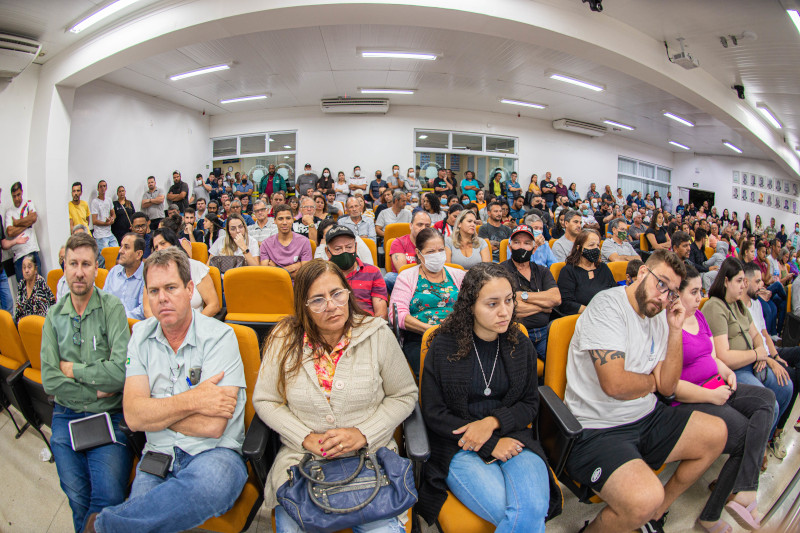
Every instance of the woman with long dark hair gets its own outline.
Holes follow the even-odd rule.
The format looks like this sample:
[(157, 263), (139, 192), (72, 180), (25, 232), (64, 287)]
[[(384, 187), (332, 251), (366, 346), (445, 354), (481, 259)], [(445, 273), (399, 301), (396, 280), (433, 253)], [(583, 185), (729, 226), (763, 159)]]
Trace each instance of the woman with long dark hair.
[(445, 213), (442, 211), (439, 199), (436, 194), (428, 192), (422, 196), (421, 207), (423, 209), (429, 214), (432, 224), (435, 224), (445, 218)]
[(203, 242), (206, 244), (209, 249), (217, 240), (220, 232), (223, 231), (223, 227), (219, 219), (215, 213), (207, 212), (203, 220), (204, 236)]
[(667, 232), (664, 221), (664, 214), (659, 210), (655, 210), (652, 215), (649, 226), (645, 233), (647, 239), (650, 246), (651, 250), (661, 249), (665, 249), (669, 250), (671, 247), (671, 242), (669, 234)]
[(593, 296), (603, 290), (616, 286), (616, 281), (608, 266), (601, 262), (600, 239), (599, 231), (591, 229), (584, 229), (576, 239), (571, 252), (566, 259), (566, 264), (560, 272), (557, 282), (562, 299), (559, 311), (564, 315), (568, 315), (582, 313)]
[(124, 235), (131, 231), (133, 215), (135, 211), (135, 207), (131, 201), (126, 198), (126, 191), (124, 186), (120, 185), (117, 189), (117, 200), (113, 202), (113, 206), (116, 217), (111, 227), (111, 231), (117, 239), (118, 243), (122, 244), (122, 239)]
[(530, 341), (520, 330), (515, 318), (515, 282), (508, 271), (499, 264), (483, 263), (468, 271), (452, 314), (433, 332), (421, 377), (421, 404), (433, 453), (427, 463), (416, 509), (425, 520), (432, 523), (437, 517), (449, 490), (467, 507), (503, 532), (545, 532), (545, 519), (560, 513), (561, 493), (547, 466), (545, 456), (535, 432), (538, 402), (536, 354)]

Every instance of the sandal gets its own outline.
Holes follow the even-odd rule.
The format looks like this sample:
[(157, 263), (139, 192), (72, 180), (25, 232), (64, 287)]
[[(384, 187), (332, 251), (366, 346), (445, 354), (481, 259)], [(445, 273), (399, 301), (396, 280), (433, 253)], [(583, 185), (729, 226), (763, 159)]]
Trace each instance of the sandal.
[(734, 501), (729, 501), (725, 506), (725, 508), (731, 515), (743, 528), (751, 530), (757, 530), (761, 528), (760, 520), (753, 517), (752, 513), (757, 507), (757, 501), (754, 500), (751, 504), (746, 507)]
[(725, 520), (720, 519), (711, 526), (710, 527), (706, 527), (701, 524), (699, 520), (697, 522), (698, 525), (703, 528), (706, 532), (711, 533), (732, 533), (733, 529), (731, 525), (724, 521)]

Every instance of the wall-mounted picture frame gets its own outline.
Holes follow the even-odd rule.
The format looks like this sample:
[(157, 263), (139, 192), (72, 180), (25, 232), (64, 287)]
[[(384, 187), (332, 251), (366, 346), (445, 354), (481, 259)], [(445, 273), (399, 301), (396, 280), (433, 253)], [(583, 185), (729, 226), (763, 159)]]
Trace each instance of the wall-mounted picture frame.
[(782, 188), (782, 183), (780, 179), (779, 178), (775, 178), (774, 181), (774, 188), (776, 192), (781, 192)]
[(750, 201), (751, 203), (755, 203), (757, 202), (756, 193), (754, 190), (751, 190), (749, 195)]
[(783, 210), (786, 212), (789, 212), (790, 210), (790, 199), (785, 197), (784, 200)]
[(732, 199), (737, 200), (739, 199), (739, 188), (738, 186), (734, 186), (732, 189)]
[(772, 207), (773, 205), (773, 195), (771, 194), (766, 194), (765, 205), (768, 207)]
[(733, 171), (733, 183), (735, 184), (739, 184), (740, 182), (740, 176), (739, 171)]
[(800, 185), (796, 182), (792, 182), (791, 186), (792, 190), (792, 195), (797, 197), (800, 193)]
[(773, 190), (773, 178), (771, 177), (766, 177), (766, 186), (767, 190)]
[(749, 201), (748, 190), (744, 188), (742, 188), (741, 191), (741, 195), (740, 197), (742, 202), (747, 202)]
[(764, 205), (765, 203), (765, 199), (766, 193), (762, 192), (758, 192), (757, 199), (756, 199), (758, 204), (760, 205)]
[(761, 175), (757, 175), (757, 183), (759, 188), (764, 189), (766, 185), (766, 183), (765, 176)]
[(743, 172), (741, 175), (741, 183), (744, 185), (750, 185), (749, 180), (749, 174)]
[(798, 202), (795, 200), (793, 200), (792, 203), (792, 213), (796, 215), (798, 214)]

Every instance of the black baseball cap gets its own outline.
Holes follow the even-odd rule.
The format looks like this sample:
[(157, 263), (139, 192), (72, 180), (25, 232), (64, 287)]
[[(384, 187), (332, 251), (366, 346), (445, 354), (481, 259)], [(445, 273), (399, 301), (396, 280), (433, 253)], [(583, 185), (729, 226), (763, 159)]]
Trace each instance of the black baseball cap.
[(342, 236), (348, 236), (355, 239), (355, 236), (351, 229), (347, 227), (339, 225), (334, 225), (326, 234), (325, 238), (326, 244), (330, 245), (331, 242), (335, 239)]

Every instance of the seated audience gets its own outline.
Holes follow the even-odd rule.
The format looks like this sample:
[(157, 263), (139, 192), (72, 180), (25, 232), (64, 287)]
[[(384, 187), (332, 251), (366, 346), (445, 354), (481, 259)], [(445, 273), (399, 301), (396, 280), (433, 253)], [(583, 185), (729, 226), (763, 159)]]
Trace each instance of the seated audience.
[(494, 199), (487, 207), (487, 216), (486, 223), (482, 224), (478, 232), (478, 237), (482, 239), (488, 239), (491, 245), (492, 259), (495, 263), (499, 261), (499, 254), (500, 244), (504, 239), (508, 239), (511, 233), (511, 228), (502, 223), (502, 206), (508, 204)]
[(291, 207), (286, 204), (275, 206), (275, 223), (278, 229), (278, 233), (264, 240), (260, 246), (260, 261), (262, 266), (275, 266), (283, 268), (293, 277), (298, 269), (305, 263), (312, 259), (310, 240), (292, 231), (293, 220)]
[(171, 464), (165, 476), (144, 469), (143, 461), (139, 462), (129, 498), (125, 503), (100, 510), (87, 521), (87, 532), (181, 531), (197, 527), (213, 516), (220, 516), (233, 506), (249, 475), (240, 449), (244, 440), (245, 377), (236, 337), (231, 328), (194, 310), (192, 306), (193, 285), (188, 258), (174, 246), (152, 254), (145, 263), (144, 275), (148, 299), (155, 318), (136, 325), (127, 352), (124, 404), (125, 420), (132, 431), (146, 431), (145, 458), (150, 454), (167, 458)]
[[(321, 192), (316, 192), (313, 194), (313, 198), (315, 205), (315, 210), (314, 214), (315, 218), (319, 218), (321, 220), (329, 218), (334, 219), (332, 212), (329, 211), (325, 196)], [(337, 214), (338, 217), (338, 211)]]
[(352, 290), (354, 298), (363, 309), (371, 314), (388, 320), (387, 306), (388, 294), (384, 280), (379, 269), (371, 264), (365, 264), (357, 255), (356, 237), (348, 227), (334, 225), (326, 232), (326, 246), (324, 251), (327, 259), (337, 265), (343, 272)]
[(656, 211), (651, 218), (650, 224), (645, 234), (651, 250), (663, 249), (668, 250), (671, 248), (670, 236), (667, 234), (666, 227), (664, 220), (664, 214), (660, 211)]
[[(277, 233), (277, 228), (270, 216), (269, 209), (265, 200), (256, 200), (253, 205), (253, 214), (255, 218), (255, 223), (248, 226), (247, 231), (249, 237), (255, 239), (259, 246), (266, 238)], [(276, 193), (272, 195), (274, 197), (279, 194)], [(216, 239), (210, 242), (215, 242)]]
[[(191, 307), (209, 317), (213, 317), (221, 310), (221, 303), (215, 289), (213, 280), (209, 274), (209, 267), (201, 262), (190, 258), (189, 263), (193, 286), (191, 297)], [(174, 246), (179, 247), (177, 235), (171, 230), (167, 228), (160, 228), (153, 233), (153, 250), (162, 250)], [(150, 308), (149, 299), (145, 293), (143, 300), (143, 310), (146, 318), (152, 317), (153, 313)]]
[(715, 251), (710, 258), (703, 262), (703, 266), (708, 270), (703, 277), (703, 289), (707, 291), (715, 279), (720, 266), (724, 260), (729, 256), (729, 242), (723, 239), (719, 239), (716, 244)]
[(536, 231), (525, 225), (520, 225), (513, 231), (509, 240), (510, 258), (502, 264), (515, 280), (516, 318), (526, 327), (529, 337), (533, 343), (537, 355), (540, 359), (545, 360), (550, 323), (551, 312), (561, 304), (561, 295), (552, 274), (548, 268), (531, 260), (535, 250), (541, 247), (549, 248), (546, 243), (537, 242)]
[(119, 298), (125, 309), (126, 317), (139, 320), (144, 320), (143, 299), (144, 280), (143, 275), (143, 264), (144, 240), (138, 235), (134, 233), (128, 233), (122, 237), (117, 264), (108, 273), (103, 290)]
[(208, 252), (209, 256), (208, 264), (212, 265), (212, 259), (216, 256), (230, 256), (243, 257), (245, 266), (258, 266), (260, 262), (259, 242), (254, 238), (249, 236), (246, 224), (242, 216), (237, 214), (232, 214), (229, 217), (225, 226), (225, 232), (213, 243)]
[(432, 193), (425, 193), (422, 197), (421, 206), (429, 215), (433, 224), (434, 224), (444, 219), (445, 214), (442, 210), (440, 202), (437, 196)]
[[(66, 242), (65, 271), (69, 294), (53, 305), (45, 320), (41, 345), (41, 378), (45, 393), (54, 397), (50, 444), (62, 489), (68, 498), (75, 533), (84, 531), (91, 514), (124, 501), (132, 464), (132, 455), (127, 446), (127, 437), (119, 428), (122, 419), (122, 393), (125, 375), (125, 364), (130, 335), (124, 308), (118, 298), (96, 288), (94, 284), (97, 273), (97, 242), (86, 232), (73, 234)], [(69, 424), (99, 413), (110, 415), (115, 441), (82, 451), (73, 450)]]
[(450, 314), (456, 301), (465, 271), (445, 266), (446, 259), (444, 237), (433, 228), (424, 228), (415, 238), (415, 252), (418, 265), (404, 270), (397, 278), (390, 303), (397, 305), (399, 327), (404, 330), (403, 351), (416, 376), (419, 374), (420, 352), (422, 335), (430, 328), (437, 325)]
[[(508, 270), (496, 264), (484, 263), (473, 268), (465, 277), (454, 311), (433, 334), (421, 379), (422, 409), (434, 454), (427, 463), (417, 509), (427, 521), (434, 523), (445, 500), (448, 488), (467, 507), (502, 531), (545, 532), (545, 519), (560, 513), (562, 502), (560, 488), (549, 469), (535, 430), (538, 400), (536, 353), (514, 321), (514, 281)], [(475, 360), (479, 363), (480, 375), (475, 370)]]
[(686, 314), (683, 326), (683, 370), (675, 391), (675, 399), (680, 402), (679, 409), (702, 412), (724, 419), (728, 430), (728, 436), (723, 453), (729, 454), (698, 521), (706, 531), (730, 531), (730, 524), (721, 519), (722, 506), (727, 507), (732, 516), (740, 518), (746, 524), (757, 529), (760, 521), (756, 513), (758, 484), (761, 464), (774, 415), (774, 394), (767, 388), (737, 383), (736, 374), (716, 356), (711, 331), (703, 314), (698, 308), (702, 297), (701, 276), (693, 267), (687, 265), (687, 274), (681, 284), (680, 295)]
[[(318, 229), (318, 234), (322, 240), (316, 249), (313, 258), (327, 260), (326, 250), (327, 246), (325, 238), (328, 231), (333, 227), (338, 225), (337, 222), (331, 219), (327, 219), (320, 222)], [(358, 258), (365, 264), (374, 265), (374, 262), (371, 250), (361, 237), (355, 235), (356, 247), (356, 253)]]
[(765, 287), (767, 291), (766, 296), (762, 297), (762, 305), (767, 312), (766, 321), (767, 328), (771, 336), (775, 336), (776, 340), (779, 330), (779, 323), (785, 314), (787, 294), (783, 285), (777, 277), (777, 269), (773, 269), (773, 266), (770, 261), (770, 251), (775, 245), (764, 241), (759, 241), (757, 245), (756, 259), (754, 261), (761, 271)]
[(623, 218), (615, 218), (609, 222), (608, 227), (611, 237), (604, 240), (601, 250), (601, 260), (604, 262), (629, 261), (639, 259), (639, 255), (635, 250), (628, 239), (628, 225)]
[[(420, 210), (413, 214), (410, 225), (410, 233), (394, 239), (391, 244), (389, 251), (391, 262), (392, 271), (386, 273), (385, 278), (389, 292), (391, 293), (400, 268), (406, 264), (417, 264), (417, 254), (416, 237), (423, 230), (430, 227), (430, 219), (427, 213)], [(383, 243), (385, 248), (387, 243)]]
[(563, 226), (565, 233), (553, 243), (552, 250), (555, 257), (558, 262), (564, 262), (573, 249), (574, 242), (581, 232), (582, 223), (581, 222), (581, 216), (577, 211), (569, 210), (564, 215), (564, 222)]
[(485, 240), (478, 237), (476, 230), (476, 220), (473, 213), (464, 209), (456, 219), (453, 230), (452, 237), (445, 237), (446, 255), (447, 263), (452, 263), (461, 266), (466, 270), (482, 262), (488, 262), (492, 261), (491, 251)]
[(561, 297), (561, 304), (558, 309), (562, 315), (569, 315), (582, 313), (596, 294), (606, 289), (616, 286), (616, 282), (608, 266), (600, 261), (599, 236), (598, 231), (589, 229), (581, 231), (575, 241), (575, 245), (566, 260), (565, 266), (561, 269), (557, 282)]
[(513, 203), (510, 208), (509, 214), (515, 223), (519, 224), (523, 223), (526, 214), (526, 210), (524, 206), (524, 198), (521, 196), (517, 196), (513, 201)]
[[(639, 270), (636, 281), (630, 286), (613, 288), (596, 295), (578, 321), (569, 347), (565, 403), (584, 428), (568, 459), (565, 469), (571, 478), (595, 491), (607, 504), (584, 530), (591, 531), (662, 531), (666, 512), (678, 496), (695, 483), (724, 450), (727, 433), (724, 421), (704, 413), (675, 409), (658, 401), (654, 392), (667, 396), (674, 394), (683, 367), (682, 330), (685, 314), (677, 292), (685, 274), (685, 266), (672, 252), (657, 249)], [(681, 462), (665, 486), (652, 470), (675, 461)]]
[(446, 217), (432, 225), (446, 237), (451, 237), (453, 232), (455, 221), (460, 213), (464, 208), (462, 204), (456, 203), (447, 208)]
[(232, 215), (237, 215), (241, 216), (244, 220), (246, 225), (251, 225), (256, 222), (247, 214), (243, 212), (243, 206), (241, 200), (235, 199), (230, 202), (230, 210), (228, 213), (228, 219)]
[(384, 209), (390, 208), (393, 204), (393, 192), (397, 187), (391, 187), (391, 183), (389, 188), (385, 189), (380, 195), (380, 202), (373, 204), (373, 212), (375, 216), (375, 221), (377, 218)]
[[(539, 215), (531, 213), (525, 217), (525, 225), (529, 226), (533, 233), (535, 246), (531, 260), (537, 264), (548, 268), (553, 264), (557, 262), (551, 248), (548, 243), (546, 229), (543, 219)], [(510, 253), (510, 248), (507, 253)]]
[(363, 205), (356, 197), (348, 198), (346, 203), (347, 215), (339, 217), (338, 224), (349, 228), (357, 237), (366, 237), (371, 239), (377, 243), (377, 239), (375, 223), (373, 219), (368, 217), (363, 216)]
[(177, 213), (174, 213), (162, 219), (159, 224), (159, 228), (164, 228), (172, 230), (177, 236), (179, 245), (187, 254), (191, 259), (192, 255), (192, 248), (191, 243), (188, 237), (184, 232), (185, 228), (181, 215)]
[(204, 234), (203, 230), (196, 227), (196, 213), (195, 209), (191, 207), (187, 207), (184, 213), (183, 218), (184, 229), (183, 232), (189, 238), (190, 242), (202, 242)]
[(389, 224), (398, 223), (411, 223), (412, 215), (409, 210), (405, 209), (406, 205), (406, 194), (402, 190), (398, 189), (392, 192), (392, 205), (386, 209), (382, 210), (377, 216), (375, 223), (375, 229), (377, 236), (384, 237), (384, 230)]
[(46, 316), (50, 307), (56, 303), (56, 299), (45, 280), (38, 272), (38, 268), (32, 256), (24, 256), (22, 263), (22, 267), (23, 279), (19, 282), (15, 318), (15, 322), (26, 316), (33, 315)]
[[(265, 508), (275, 509), (276, 533), (295, 533), (303, 530), (276, 499), (276, 490), (288, 480), (287, 469), (297, 464), (307, 453), (318, 459), (332, 459), (353, 453), (364, 447), (372, 454), (382, 447), (398, 450), (393, 438), (395, 428), (411, 413), (418, 398), (417, 387), (393, 335), (383, 320), (366, 315), (350, 295), (347, 282), (339, 269), (329, 262), (314, 260), (298, 270), (294, 286), (295, 313), (285, 319), (275, 327), (267, 341), (262, 364), (253, 396), (253, 405), (259, 417), (281, 436), (281, 445), (266, 481)], [(388, 517), (355, 527), (354, 531), (401, 531), (403, 527), (398, 518)]]
[(634, 283), (637, 278), (639, 269), (644, 263), (640, 259), (636, 259), (628, 262), (626, 269), (626, 285), (630, 285)]
[(203, 241), (209, 249), (219, 238), (224, 231), (224, 227), (222, 223), (215, 213), (209, 212), (205, 216), (203, 221), (204, 233)]
[(301, 197), (299, 205), (299, 215), (296, 216), (292, 226), (292, 232), (303, 236), (310, 240), (317, 242), (317, 226), (321, 220), (314, 215), (316, 207), (314, 200), (309, 197)]

